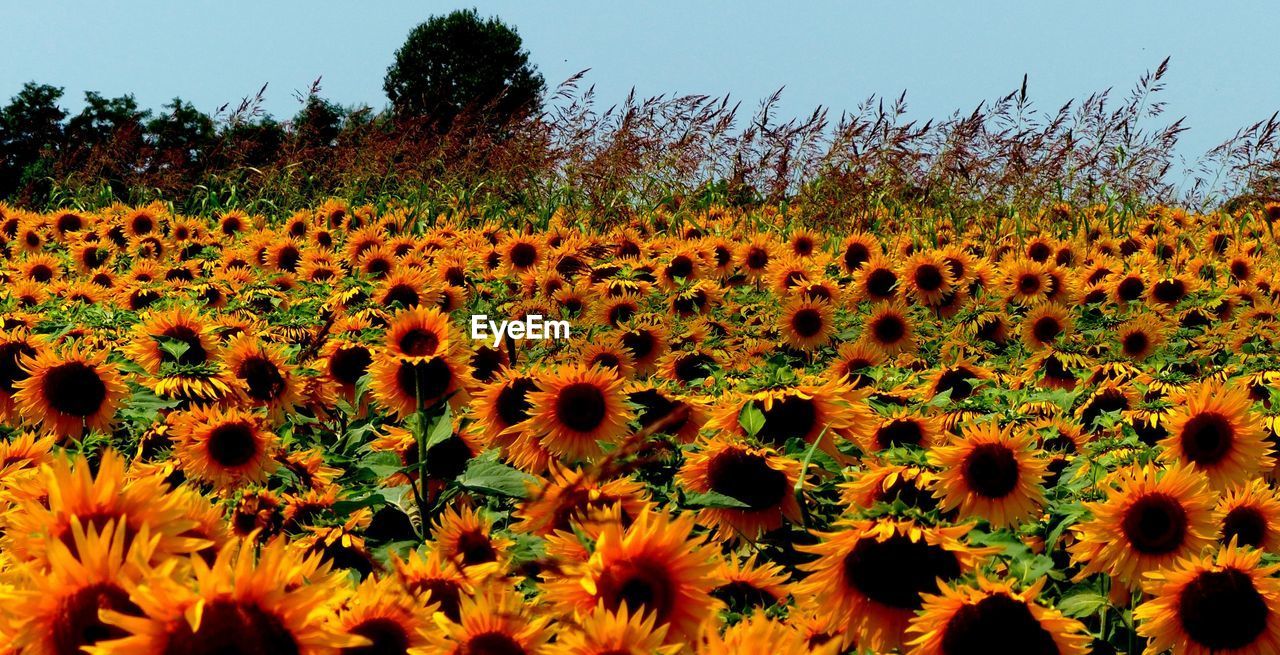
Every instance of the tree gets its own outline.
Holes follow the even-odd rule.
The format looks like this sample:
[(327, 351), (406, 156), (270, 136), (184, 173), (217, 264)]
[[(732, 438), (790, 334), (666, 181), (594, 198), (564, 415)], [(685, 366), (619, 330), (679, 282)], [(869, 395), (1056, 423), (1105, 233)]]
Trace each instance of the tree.
[(346, 113), (343, 107), (313, 95), (308, 97), (305, 105), (291, 122), (295, 142), (301, 149), (325, 149), (335, 144), (342, 131), (342, 126)]
[(199, 162), (215, 138), (215, 124), (210, 117), (179, 98), (174, 98), (170, 103), (163, 106), (163, 111), (147, 124), (147, 130), (156, 153), (152, 168), (184, 167)]
[(52, 160), (45, 154), (59, 148), (63, 141), (63, 121), (68, 114), (57, 105), (63, 94), (62, 88), (28, 82), (6, 107), (0, 110), (0, 197), (9, 196), (27, 181), (42, 177), (52, 170)]
[(543, 79), (531, 63), (517, 32), (496, 18), (482, 19), (472, 8), (433, 17), (411, 31), (385, 76), (384, 88), (398, 116), (423, 119), (441, 132), (448, 130), (459, 115), (465, 112), (474, 113), (478, 126), (497, 128), (539, 107), (545, 87)]
[(129, 145), (135, 150), (142, 145), (143, 125), (150, 115), (150, 110), (140, 110), (133, 94), (108, 99), (96, 92), (89, 91), (85, 95), (86, 105), (82, 111), (67, 122), (65, 131), (68, 143), (74, 144), (78, 148), (89, 148), (107, 144), (122, 137), (128, 138), (131, 142)]

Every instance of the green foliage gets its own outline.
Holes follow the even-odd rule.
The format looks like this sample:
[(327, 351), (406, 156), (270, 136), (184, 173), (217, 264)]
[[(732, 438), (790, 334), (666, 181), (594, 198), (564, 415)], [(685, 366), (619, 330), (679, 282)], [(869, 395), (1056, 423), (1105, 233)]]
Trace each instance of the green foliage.
[(446, 131), (463, 112), (482, 112), (490, 117), (488, 127), (500, 127), (519, 116), (537, 109), (546, 85), (531, 63), (517, 32), (496, 18), (481, 19), (475, 9), (455, 11), (443, 16), (436, 16), (412, 30), (388, 70), (383, 88), (399, 116), (424, 118), (441, 131)]

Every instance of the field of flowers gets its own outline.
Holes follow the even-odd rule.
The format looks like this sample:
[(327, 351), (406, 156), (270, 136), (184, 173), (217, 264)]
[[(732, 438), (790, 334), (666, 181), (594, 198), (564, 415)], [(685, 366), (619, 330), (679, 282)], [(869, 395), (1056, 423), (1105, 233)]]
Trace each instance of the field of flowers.
[[(546, 655), (872, 653), (944, 654), (1280, 653), (1280, 496), (1274, 486), (1280, 370), (1273, 204), (1202, 215), (1157, 205), (1139, 212), (1061, 205), (1023, 220), (863, 216), (867, 231), (819, 232), (789, 208), (638, 212), (627, 223), (598, 228), (571, 212), (483, 219), (463, 210), (431, 216), (333, 201), (294, 214), (181, 216), (165, 205), (35, 213), (0, 205), (5, 290), (0, 311), (0, 651), (17, 653)], [(473, 340), (472, 318), (567, 320), (569, 338)]]

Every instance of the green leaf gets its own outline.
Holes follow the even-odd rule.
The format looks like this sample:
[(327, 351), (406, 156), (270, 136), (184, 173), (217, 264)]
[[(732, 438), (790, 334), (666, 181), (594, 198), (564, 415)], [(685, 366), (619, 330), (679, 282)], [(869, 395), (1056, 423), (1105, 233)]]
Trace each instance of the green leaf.
[(763, 429), (765, 421), (765, 417), (762, 411), (758, 408), (754, 402), (748, 402), (742, 409), (740, 413), (739, 420), (740, 424), (750, 437), (754, 437)]
[(749, 505), (735, 498), (715, 492), (691, 492), (686, 495), (684, 505), (690, 508), (744, 509), (751, 509)]
[(1057, 610), (1070, 617), (1082, 617), (1095, 614), (1108, 604), (1108, 599), (1101, 594), (1093, 591), (1086, 591), (1064, 597), (1057, 605)]
[(529, 485), (537, 482), (537, 478), (497, 461), (497, 450), (491, 450), (471, 460), (467, 468), (456, 480), (457, 484), (464, 489), (487, 495), (495, 495), (516, 498), (527, 498), (529, 490)]
[(170, 355), (174, 361), (180, 360), (183, 355), (190, 350), (190, 345), (181, 340), (160, 336), (152, 337), (157, 341), (161, 350)]
[(432, 418), (432, 422), (427, 432), (426, 450), (430, 450), (435, 446), (449, 439), (453, 434), (453, 429), (451, 417), (451, 410), (448, 403), (443, 403), (443, 410)]

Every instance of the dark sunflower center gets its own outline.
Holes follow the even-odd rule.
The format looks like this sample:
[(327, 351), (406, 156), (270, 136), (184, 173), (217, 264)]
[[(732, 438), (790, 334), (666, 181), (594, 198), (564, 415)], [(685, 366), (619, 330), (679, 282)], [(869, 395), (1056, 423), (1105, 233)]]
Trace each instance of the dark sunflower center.
[(1081, 424), (1087, 428), (1094, 428), (1095, 421), (1105, 413), (1126, 410), (1129, 406), (1128, 400), (1123, 393), (1113, 388), (1109, 388), (1096, 396), (1086, 404), (1081, 413)]
[(35, 356), (36, 350), (24, 342), (16, 341), (0, 344), (0, 389), (11, 394), (16, 391), (16, 383), (29, 378), (29, 373), (22, 368), (21, 361), (24, 356)]
[(179, 325), (164, 330), (161, 335), (166, 338), (176, 340), (187, 346), (186, 350), (174, 361), (168, 352), (161, 350), (166, 360), (173, 361), (180, 365), (199, 365), (207, 362), (208, 354), (202, 344), (197, 332), (189, 326)]
[(969, 397), (973, 392), (973, 385), (969, 380), (976, 377), (975, 373), (963, 367), (959, 367), (945, 371), (941, 374), (935, 387), (935, 394), (939, 394), (949, 390), (951, 394), (950, 398), (954, 401)]
[(796, 312), (791, 319), (791, 324), (796, 333), (803, 338), (809, 338), (819, 334), (824, 329), (824, 323), (822, 315), (818, 309), (812, 308), (805, 308)]
[(128, 634), (120, 628), (103, 623), (99, 617), (99, 610), (110, 610), (133, 615), (142, 615), (142, 610), (129, 599), (128, 593), (111, 583), (97, 583), (82, 588), (60, 600), (50, 634), (53, 644), (52, 652), (60, 655), (81, 653), (81, 647), (95, 644), (102, 641), (124, 637)]
[(416, 593), (428, 592), (430, 602), (439, 604), (439, 611), (452, 620), (456, 622), (460, 620), (460, 610), (461, 588), (457, 582), (444, 579), (428, 579), (409, 583), (409, 587)]
[(580, 382), (567, 385), (561, 389), (556, 399), (555, 410), (557, 418), (560, 422), (576, 432), (587, 433), (597, 429), (603, 422), (607, 414), (607, 400), (604, 394), (595, 384)]
[(976, 446), (964, 460), (962, 474), (969, 489), (982, 496), (989, 498), (1003, 498), (1015, 489), (1019, 480), (1019, 466), (1013, 451), (1005, 445), (993, 443), (985, 443)]
[(456, 547), (463, 564), (468, 566), (481, 564), (497, 560), (497, 553), (488, 535), (481, 531), (471, 530), (462, 533), (459, 537)]
[(923, 440), (924, 436), (922, 428), (919, 422), (911, 419), (896, 419), (879, 428), (875, 435), (875, 440), (878, 447), (882, 449), (905, 446), (918, 446)]
[(905, 335), (907, 331), (907, 327), (905, 321), (900, 317), (896, 315), (887, 315), (878, 318), (872, 323), (871, 328), (873, 336), (878, 343), (886, 345), (893, 345), (900, 341)]
[(609, 610), (616, 611), (625, 603), (629, 611), (655, 612), (658, 622), (666, 622), (675, 608), (677, 600), (675, 585), (663, 563), (643, 560), (633, 560), (628, 565), (607, 569), (598, 582), (599, 596)]
[(365, 374), (372, 361), (372, 356), (368, 348), (361, 346), (348, 346), (335, 351), (329, 361), (329, 373), (342, 384), (354, 386)]
[(410, 643), (410, 637), (401, 624), (391, 618), (383, 617), (369, 618), (350, 629), (350, 633), (369, 639), (372, 643), (366, 646), (350, 647), (341, 650), (341, 655), (404, 655), (408, 650)]
[(237, 371), (237, 376), (247, 384), (248, 394), (253, 400), (264, 403), (272, 401), (281, 395), (285, 389), (285, 380), (276, 365), (267, 358), (255, 356), (246, 359), (242, 362)]
[(592, 366), (600, 366), (606, 368), (619, 369), (621, 362), (619, 356), (615, 353), (604, 351), (598, 353), (587, 363)]
[(790, 395), (774, 401), (770, 409), (764, 411), (764, 423), (756, 437), (765, 443), (776, 446), (782, 446), (791, 438), (808, 438), (817, 424), (817, 408), (813, 400), (795, 395)]
[(398, 388), (405, 394), (416, 397), (423, 406), (429, 406), (444, 395), (448, 390), (453, 380), (453, 372), (446, 361), (437, 357), (425, 361), (409, 362), (400, 362), (396, 377)]
[(976, 335), (978, 338), (998, 345), (1004, 343), (1005, 339), (1005, 325), (1000, 319), (993, 318), (985, 321), (979, 325)]
[(856, 242), (848, 245), (845, 249), (843, 256), (843, 260), (848, 270), (853, 271), (857, 270), (870, 259), (870, 252), (866, 245), (862, 243)]
[(1186, 422), (1181, 432), (1180, 439), (1181, 446), (1188, 459), (1200, 465), (1212, 465), (1222, 460), (1231, 450), (1234, 442), (1235, 432), (1227, 416), (1214, 412), (1204, 412), (1194, 416)]
[(868, 536), (861, 539), (844, 559), (843, 565), (845, 578), (848, 584), (871, 600), (896, 609), (917, 610), (922, 606), (921, 593), (938, 593), (938, 578), (948, 581), (960, 577), (960, 562), (955, 554), (941, 547), (895, 534), (882, 542)]
[(392, 268), (391, 263), (386, 257), (374, 257), (366, 262), (365, 270), (371, 277), (378, 278), (384, 277)]
[(277, 266), (282, 269), (288, 271), (295, 271), (301, 258), (301, 254), (297, 248), (292, 246), (285, 246), (277, 253), (276, 262)]
[(1043, 285), (1041, 277), (1035, 274), (1022, 274), (1018, 280), (1018, 288), (1020, 293), (1024, 295), (1032, 295), (1038, 293), (1041, 289)]
[(1266, 631), (1270, 610), (1266, 601), (1255, 587), (1250, 575), (1233, 568), (1228, 568), (1221, 571), (1203, 571), (1183, 589), (1178, 601), (1178, 615), (1183, 628), (1191, 639), (1210, 651), (1224, 651), (1246, 648)]
[(866, 284), (867, 291), (872, 295), (876, 297), (887, 297), (892, 295), (897, 282), (897, 276), (892, 270), (885, 268), (877, 268), (869, 273), (867, 277)]
[(1235, 537), (1239, 545), (1262, 548), (1269, 530), (1268, 521), (1261, 511), (1255, 507), (1247, 506), (1241, 506), (1230, 511), (1223, 519), (1223, 543), (1229, 543)]
[(63, 233), (80, 230), (83, 225), (83, 220), (79, 215), (72, 213), (65, 213), (58, 217), (56, 224), (58, 231)]
[(672, 259), (667, 269), (668, 277), (672, 279), (679, 278), (688, 278), (692, 275), (694, 267), (693, 261), (687, 256), (680, 255)]
[(1177, 279), (1171, 280), (1163, 280), (1156, 283), (1153, 287), (1153, 296), (1160, 302), (1168, 304), (1175, 304), (1181, 300), (1186, 296), (1186, 287), (1185, 283)]
[(474, 454), (469, 445), (455, 433), (441, 442), (428, 449), (426, 469), (429, 478), (443, 480), (452, 480), (463, 472)]
[(1059, 651), (1050, 633), (1044, 629), (1025, 604), (1004, 594), (998, 594), (987, 597), (972, 605), (965, 605), (956, 612), (944, 628), (941, 653), (945, 655), (1057, 655)]
[(623, 333), (621, 337), (622, 344), (632, 355), (637, 361), (642, 361), (652, 353), (657, 345), (656, 340), (653, 334), (646, 330), (639, 330)]
[(674, 372), (679, 380), (686, 383), (708, 377), (711, 373), (713, 361), (709, 356), (699, 353), (693, 353), (681, 357), (675, 362)]
[(154, 221), (148, 216), (143, 215), (135, 217), (132, 222), (132, 228), (135, 234), (146, 234), (151, 232), (154, 227)]
[(1117, 287), (1117, 293), (1121, 300), (1128, 301), (1133, 301), (1140, 298), (1145, 289), (1145, 286), (1141, 279), (1134, 277), (1126, 277)]
[(384, 302), (389, 305), (397, 303), (407, 308), (416, 306), (420, 304), (420, 297), (417, 291), (411, 285), (405, 284), (398, 284), (391, 287), (384, 296)]
[(925, 264), (916, 268), (914, 275), (914, 280), (917, 287), (923, 291), (928, 292), (936, 291), (943, 286), (944, 276), (938, 266), (931, 264)]
[(30, 278), (37, 282), (47, 282), (53, 277), (54, 271), (50, 266), (43, 264), (37, 264), (30, 269)]
[(1249, 264), (1241, 260), (1233, 260), (1230, 264), (1229, 269), (1232, 277), (1238, 281), (1243, 281), (1251, 275)]
[(1182, 505), (1173, 497), (1160, 493), (1152, 493), (1142, 497), (1132, 504), (1122, 518), (1122, 531), (1134, 549), (1143, 554), (1156, 555), (1171, 553), (1176, 550), (1183, 544), (1188, 526), (1186, 512)]
[(43, 395), (53, 409), (62, 414), (83, 418), (91, 416), (101, 409), (107, 397), (107, 387), (95, 368), (81, 362), (72, 361), (52, 367), (45, 374), (42, 386)]
[(1033, 334), (1036, 340), (1041, 343), (1048, 343), (1057, 337), (1062, 331), (1062, 324), (1055, 318), (1050, 316), (1046, 316), (1038, 319), (1033, 326)]
[(251, 425), (241, 422), (220, 424), (210, 432), (207, 446), (210, 457), (221, 466), (231, 468), (242, 466), (252, 460), (258, 451), (258, 447), (255, 432)]
[(400, 339), (398, 344), (401, 350), (407, 355), (415, 357), (424, 357), (434, 355), (440, 343), (438, 336), (432, 331), (421, 328), (415, 328), (406, 332)]
[(503, 426), (508, 427), (519, 423), (527, 419), (532, 405), (527, 398), (528, 393), (536, 389), (536, 384), (531, 378), (517, 378), (501, 389), (496, 400), (496, 413)]
[(768, 466), (766, 457), (737, 450), (729, 450), (716, 455), (708, 465), (707, 476), (712, 490), (740, 501), (749, 506), (751, 510), (764, 510), (776, 507), (786, 496), (788, 485), (785, 474)]
[(280, 617), (254, 603), (236, 601), (226, 598), (220, 598), (205, 605), (199, 629), (193, 632), (186, 621), (177, 621), (163, 651), (164, 655), (285, 655), (298, 654), (300, 650), (295, 638)]
[(1128, 356), (1133, 357), (1139, 356), (1145, 353), (1149, 345), (1150, 341), (1146, 334), (1140, 331), (1125, 334), (1122, 343), (1123, 352)]
[(488, 632), (471, 637), (460, 652), (466, 655), (526, 655), (526, 651), (510, 635), (500, 632)]
[(758, 247), (751, 247), (748, 251), (746, 258), (746, 262), (749, 269), (754, 270), (764, 269), (769, 264), (769, 254), (765, 249)]
[(520, 242), (514, 245), (510, 251), (510, 258), (513, 265), (518, 268), (526, 268), (533, 265), (537, 258), (537, 248), (529, 243)]

